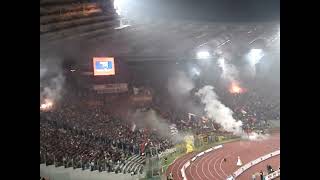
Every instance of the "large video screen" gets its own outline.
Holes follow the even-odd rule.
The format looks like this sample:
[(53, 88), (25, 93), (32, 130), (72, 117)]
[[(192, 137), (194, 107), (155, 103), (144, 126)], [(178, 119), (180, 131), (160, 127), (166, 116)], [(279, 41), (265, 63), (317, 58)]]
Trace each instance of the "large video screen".
[(114, 58), (112, 57), (95, 57), (93, 58), (94, 76), (115, 75), (115, 69)]

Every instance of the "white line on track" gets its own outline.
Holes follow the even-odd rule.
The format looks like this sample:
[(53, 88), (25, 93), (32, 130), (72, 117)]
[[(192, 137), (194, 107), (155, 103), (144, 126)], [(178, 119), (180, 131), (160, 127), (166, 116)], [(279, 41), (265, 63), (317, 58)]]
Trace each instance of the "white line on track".
[[(225, 178), (229, 176), (232, 172), (229, 174), (229, 175), (225, 173), (225, 172), (222, 168), (222, 163), (223, 159), (222, 157), (220, 163), (219, 168), (223, 174), (224, 174)], [(236, 151), (233, 151), (231, 148), (228, 152), (227, 156), (224, 157), (227, 158), (228, 158), (234, 155), (235, 153), (236, 155)]]
[[(189, 169), (189, 173), (191, 177), (191, 179), (195, 179), (191, 170), (194, 165), (195, 167), (194, 163), (192, 164), (191, 164), (187, 170), (187, 173)], [(189, 180), (189, 177), (188, 178)]]
[[(228, 176), (224, 171), (222, 168), (222, 165), (223, 157), (220, 162), (219, 168), (222, 172), (226, 178)], [(231, 154), (235, 154), (233, 153), (229, 154), (224, 158), (227, 158), (231, 156)]]
[(224, 156), (220, 156), (222, 154), (219, 154), (216, 159), (214, 163), (214, 169), (217, 175), (222, 179), (224, 178), (219, 174), (217, 169), (216, 168), (216, 164), (218, 161), (220, 157), (222, 158)]
[[(186, 170), (186, 174), (188, 178), (188, 180), (200, 180), (205, 179), (222, 179), (224, 180), (228, 175), (227, 173), (231, 174), (233, 172), (225, 172), (223, 166), (222, 168), (223, 161), (223, 157), (228, 158), (235, 156), (235, 154), (239, 154), (241, 152), (237, 150), (239, 149), (232, 149), (225, 151), (223, 148), (223, 151), (214, 151), (207, 155), (205, 155), (193, 162), (191, 164)], [(240, 151), (245, 151), (250, 148), (248, 146), (246, 147), (242, 147)], [(210, 171), (210, 166), (211, 165), (214, 160), (214, 162), (213, 167), (214, 171)], [(200, 165), (201, 167), (201, 172), (204, 176), (201, 177), (199, 173)], [(276, 144), (270, 144), (266, 147), (269, 147), (276, 146)], [(208, 170), (209, 174), (211, 175), (205, 174), (205, 170)], [(245, 143), (247, 142), (240, 142), (240, 147), (241, 146), (245, 146), (241, 144), (241, 143)], [(185, 161), (179, 165), (183, 165), (186, 161)], [(208, 169), (204, 169), (206, 164)], [(214, 177), (215, 174), (220, 177)], [(262, 143), (260, 142), (256, 142), (257, 144)], [(179, 173), (181, 168), (179, 166)], [(207, 164), (208, 160), (210, 162)], [(254, 142), (250, 142), (248, 143), (252, 143)], [(193, 170), (195, 169), (196, 171)]]
[(176, 171), (175, 170), (175, 168), (178, 163), (176, 161), (173, 165), (172, 169), (171, 167), (171, 172), (173, 172), (174, 170), (176, 172), (172, 174), (176, 174), (178, 178), (178, 175), (179, 171)]
[(185, 158), (181, 160), (179, 165), (178, 166), (178, 170), (176, 172), (177, 177), (176, 175), (177, 180), (179, 177), (180, 172), (181, 174), (181, 169), (182, 167), (189, 159), (189, 156), (187, 156), (188, 158)]
[(179, 165), (178, 166), (176, 173), (176, 178), (179, 178), (179, 174), (182, 172), (180, 171), (182, 166), (184, 165), (185, 161), (185, 159), (184, 159), (182, 160), (181, 160)]
[(203, 180), (202, 179), (198, 172), (198, 165), (200, 161), (201, 163), (202, 158), (198, 160), (197, 160), (195, 164), (196, 174), (199, 178), (199, 179)]
[[(215, 177), (216, 178), (211, 172), (209, 168), (210, 168), (210, 164), (211, 164), (213, 160), (216, 160), (214, 165), (213, 167), (214, 171), (218, 176), (224, 180), (228, 175), (224, 172), (221, 166), (221, 162), (223, 161), (223, 157), (225, 156), (219, 156), (222, 155), (228, 155), (224, 157), (227, 158), (237, 153), (237, 150), (236, 152), (232, 149), (224, 150), (226, 149), (228, 148), (226, 148), (224, 149), (223, 148), (223, 153), (219, 154), (213, 154), (208, 158), (211, 158), (208, 166), (208, 170), (211, 176)], [(216, 167), (216, 162), (220, 159), (221, 159), (220, 164), (220, 168), (218, 169), (222, 171), (221, 172), (225, 175), (219, 174), (219, 173)], [(230, 173), (232, 173), (231, 171)]]
[[(210, 161), (210, 158), (206, 158), (212, 154), (207, 154), (207, 156), (202, 159), (204, 159), (202, 163), (201, 164), (201, 170), (203, 174), (207, 179), (211, 180), (210, 177), (207, 176), (203, 169), (204, 166), (209, 159)], [(216, 151), (215, 153), (217, 153)]]
[(219, 154), (211, 154), (211, 155), (208, 159), (210, 160), (207, 166), (208, 171), (211, 176), (215, 179), (220, 179), (217, 177), (212, 173), (211, 174), (210, 165), (212, 162), (212, 161), (216, 159), (216, 157), (220, 155), (221, 154), (223, 154), (223, 152), (219, 152)]
[[(180, 169), (179, 168), (181, 164), (183, 165), (188, 159), (189, 158), (188, 156), (189, 155), (184, 155), (187, 156), (188, 157), (187, 159), (186, 157), (182, 157), (175, 160), (175, 163), (172, 164), (172, 167), (170, 172), (172, 172), (174, 177), (179, 178)], [(170, 166), (169, 164), (168, 169)], [(178, 168), (178, 170), (175, 169)], [(179, 167), (176, 167), (177, 166)]]

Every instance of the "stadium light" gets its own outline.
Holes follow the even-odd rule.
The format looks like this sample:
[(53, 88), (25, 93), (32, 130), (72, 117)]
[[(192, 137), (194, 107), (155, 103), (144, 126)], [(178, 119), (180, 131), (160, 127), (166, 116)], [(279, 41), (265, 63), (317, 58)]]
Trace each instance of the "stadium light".
[(249, 53), (248, 54), (248, 58), (250, 62), (251, 65), (254, 65), (258, 63), (260, 59), (264, 56), (264, 54), (262, 50), (263, 49), (251, 49)]
[(197, 59), (206, 59), (210, 57), (210, 53), (207, 51), (200, 51), (198, 52), (197, 53)]
[(128, 6), (128, 1), (124, 0), (114, 0), (114, 1), (113, 5), (115, 10), (118, 15), (119, 17), (120, 15), (119, 22), (119, 27), (113, 28), (117, 30), (123, 29), (127, 27), (130, 27), (131, 26), (129, 22), (129, 18), (128, 20), (127, 17), (129, 15), (126, 15), (127, 9), (126, 9)]
[(117, 14), (120, 15), (122, 14), (123, 2), (123, 0), (114, 0), (113, 7), (114, 5), (114, 9), (115, 9)]

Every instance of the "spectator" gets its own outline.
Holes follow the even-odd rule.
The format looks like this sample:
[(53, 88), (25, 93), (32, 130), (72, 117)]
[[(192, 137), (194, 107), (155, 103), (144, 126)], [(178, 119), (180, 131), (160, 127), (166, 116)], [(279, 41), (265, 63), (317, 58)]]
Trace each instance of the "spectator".
[(264, 180), (264, 175), (262, 169), (260, 172), (260, 180)]

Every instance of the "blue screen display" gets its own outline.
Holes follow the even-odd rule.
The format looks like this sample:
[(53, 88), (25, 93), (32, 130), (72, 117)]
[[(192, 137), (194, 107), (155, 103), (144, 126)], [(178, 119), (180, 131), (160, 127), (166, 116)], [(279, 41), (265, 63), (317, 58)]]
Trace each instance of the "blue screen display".
[(95, 65), (96, 70), (111, 70), (112, 69), (112, 65), (113, 66), (111, 61), (97, 61)]

